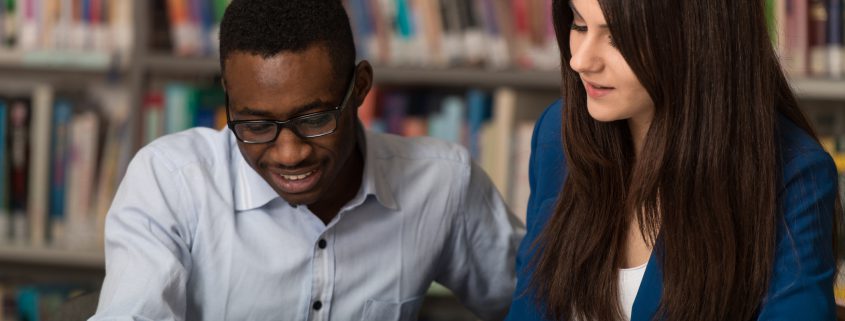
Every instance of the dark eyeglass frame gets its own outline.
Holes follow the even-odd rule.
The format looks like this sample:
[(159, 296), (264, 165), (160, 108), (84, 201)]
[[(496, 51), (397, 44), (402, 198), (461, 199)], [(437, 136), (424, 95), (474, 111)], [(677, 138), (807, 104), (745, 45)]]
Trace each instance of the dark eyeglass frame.
[[(339, 120), (343, 111), (348, 103), (353, 91), (357, 72), (357, 67), (353, 71), (351, 79), (343, 99), (340, 105), (326, 111), (312, 113), (299, 116), (283, 121), (269, 119), (263, 120), (231, 120), (228, 93), (225, 93), (226, 107), (227, 125), (239, 141), (248, 144), (265, 144), (275, 142), (280, 134), (283, 128), (288, 128), (298, 137), (302, 139), (321, 137), (332, 134), (337, 130)], [(242, 139), (235, 129), (236, 126), (241, 124), (272, 124), (276, 126), (276, 132), (272, 139), (265, 141), (253, 141)], [(329, 114), (333, 114), (334, 118), (334, 126), (332, 130), (324, 133), (313, 135), (303, 135), (294, 124), (301, 120), (320, 117)]]

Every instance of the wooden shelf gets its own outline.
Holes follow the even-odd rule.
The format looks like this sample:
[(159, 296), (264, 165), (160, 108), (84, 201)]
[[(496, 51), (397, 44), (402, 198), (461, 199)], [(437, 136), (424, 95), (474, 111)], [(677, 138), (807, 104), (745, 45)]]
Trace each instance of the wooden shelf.
[(205, 76), (220, 74), (219, 60), (215, 58), (207, 58), (179, 57), (163, 53), (158, 53), (145, 56), (142, 61), (143, 67), (146, 71), (154, 74), (173, 75), (196, 75)]
[(19, 91), (18, 88), (30, 88), (36, 84), (48, 83), (66, 89), (73, 88), (82, 89), (86, 88), (92, 83), (112, 83), (121, 81), (126, 75), (127, 71), (125, 66), (117, 66), (106, 53), (81, 53), (42, 52), (24, 53), (0, 50), (0, 86), (5, 94)]
[[(466, 68), (438, 69), (423, 68), (374, 66), (375, 80), (378, 84), (437, 86), (455, 87), (478, 86), (486, 87), (509, 86), (521, 88), (548, 90), (558, 90), (558, 72), (508, 70), (500, 70), (496, 71), (480, 69)], [(171, 75), (214, 75), (220, 72), (218, 59), (214, 58), (199, 58), (177, 57), (166, 54), (155, 54), (144, 58), (144, 66), (147, 71), (154, 74)]]
[(843, 100), (845, 100), (845, 79), (836, 80), (834, 79), (821, 79), (795, 78), (791, 80), (792, 87), (798, 98), (805, 99)]
[(20, 246), (0, 246), (0, 262), (13, 263), (24, 265), (69, 268), (92, 269), (104, 269), (104, 255), (102, 251), (75, 251), (62, 249), (48, 248), (31, 248)]
[[(491, 70), (468, 68), (454, 68), (446, 69), (411, 67), (374, 66), (375, 83), (386, 85), (460, 87), (474, 86), (485, 87), (509, 86), (521, 89), (555, 91), (559, 88), (559, 73), (555, 71), (497, 70)], [(167, 75), (214, 75), (219, 73), (219, 61), (215, 58), (199, 58), (177, 57), (167, 54), (155, 54), (144, 58), (144, 67), (149, 73)], [(794, 78), (791, 85), (800, 99), (822, 99), (845, 100), (845, 80)]]
[(444, 69), (409, 67), (375, 67), (375, 81), (378, 83), (394, 85), (420, 85), (466, 87), (470, 86), (493, 87), (506, 86), (526, 89), (558, 91), (560, 74), (555, 71), (500, 70), (492, 70), (468, 68), (456, 68)]
[(40, 51), (24, 52), (18, 51), (0, 50), (0, 68), (7, 69), (34, 70), (49, 70), (61, 72), (89, 72), (100, 73), (112, 71), (113, 69), (122, 70), (127, 66), (127, 61), (121, 62), (117, 61), (113, 54), (106, 52), (85, 52), (81, 51), (77, 52), (61, 51)]

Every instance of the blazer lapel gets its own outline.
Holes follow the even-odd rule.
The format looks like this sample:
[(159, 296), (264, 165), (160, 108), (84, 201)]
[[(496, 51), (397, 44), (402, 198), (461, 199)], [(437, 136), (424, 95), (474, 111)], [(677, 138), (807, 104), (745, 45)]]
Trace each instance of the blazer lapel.
[(650, 257), (642, 280), (633, 305), (631, 321), (651, 321), (656, 313), (660, 303), (662, 295), (662, 283), (663, 277), (662, 268), (658, 261), (659, 249), (661, 249), (660, 242), (660, 238), (655, 245), (655, 249)]

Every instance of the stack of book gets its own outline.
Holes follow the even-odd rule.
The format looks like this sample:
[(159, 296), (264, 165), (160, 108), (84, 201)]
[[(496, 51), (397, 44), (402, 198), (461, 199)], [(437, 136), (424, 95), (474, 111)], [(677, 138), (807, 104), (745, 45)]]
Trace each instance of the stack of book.
[(95, 289), (89, 286), (66, 284), (32, 284), (24, 285), (12, 283), (0, 283), (0, 321), (33, 321), (46, 320), (51, 317), (54, 313), (63, 303), (69, 299)]
[(469, 66), (499, 69), (514, 68), (550, 70), (558, 68), (560, 61), (551, 19), (551, 0), (344, 0), (351, 19), (360, 57), (368, 59), (379, 65), (393, 65), (431, 67)]
[(845, 32), (845, 9), (843, 0), (767, 0), (767, 5), (769, 22), (785, 68), (792, 76), (809, 77), (818, 77), (840, 79), (845, 77)]
[(151, 33), (152, 46), (154, 50), (168, 51), (177, 56), (216, 56), (218, 51), (218, 39), (219, 25), (226, 8), (231, 0), (153, 0), (149, 2), (152, 16)]
[(206, 127), (220, 129), (226, 126), (225, 103), (225, 94), (220, 86), (195, 85), (178, 82), (169, 82), (160, 87), (156, 86), (146, 92), (141, 112), (142, 122), (141, 144), (144, 145), (163, 135), (177, 132), (194, 127)]
[(543, 94), (523, 92), (504, 87), (489, 91), (471, 88), (465, 92), (447, 92), (435, 89), (394, 89), (377, 87), (371, 92), (358, 111), (359, 116), (363, 123), (372, 130), (405, 136), (429, 136), (464, 145), (469, 150), (473, 160), (483, 168), (515, 214), (524, 221), (529, 193), (528, 171), (531, 139), (535, 122), (545, 107), (555, 99), (555, 92)]
[(129, 121), (130, 101), (125, 90), (103, 87), (91, 89), (83, 100), (76, 95), (56, 95), (52, 87), (42, 85), (35, 88), (30, 95), (0, 97), (0, 244), (39, 247), (51, 246), (79, 250), (99, 250), (102, 245), (102, 227), (107, 210), (132, 153), (132, 128)]
[(133, 46), (133, 29), (132, 0), (2, 0), (0, 4), (0, 58), (11, 63), (46, 65), (108, 66), (118, 64), (125, 65)]

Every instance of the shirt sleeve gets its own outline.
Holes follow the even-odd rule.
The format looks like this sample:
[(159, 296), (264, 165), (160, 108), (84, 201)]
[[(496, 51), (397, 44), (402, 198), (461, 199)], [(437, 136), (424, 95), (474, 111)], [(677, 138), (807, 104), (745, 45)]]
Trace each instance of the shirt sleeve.
[(139, 152), (130, 164), (106, 218), (105, 239), (106, 275), (100, 295), (97, 313), (88, 321), (148, 320), (184, 320), (186, 311), (186, 284), (191, 263), (189, 247), (191, 240), (187, 222), (178, 215), (187, 213), (183, 204), (187, 196), (187, 190), (183, 178), (164, 157), (157, 157), (155, 150), (148, 147)]
[(446, 265), (441, 269), (442, 273), (435, 280), (454, 292), (464, 305), (483, 320), (501, 320), (506, 316), (515, 284), (514, 258), (518, 244), (524, 234), (524, 228), (518, 219), (511, 213), (487, 175), (475, 164), (471, 162), (468, 187), (465, 198), (460, 208), (451, 238), (452, 245), (445, 258)]
[(778, 224), (776, 249), (773, 273), (767, 296), (763, 303), (758, 320), (835, 320), (835, 304), (833, 296), (833, 284), (835, 267), (833, 247), (833, 220), (837, 186), (837, 172), (830, 156), (821, 150), (813, 150), (805, 152), (787, 163), (783, 168), (784, 178), (784, 187), (780, 194), (782, 201), (783, 216)]

